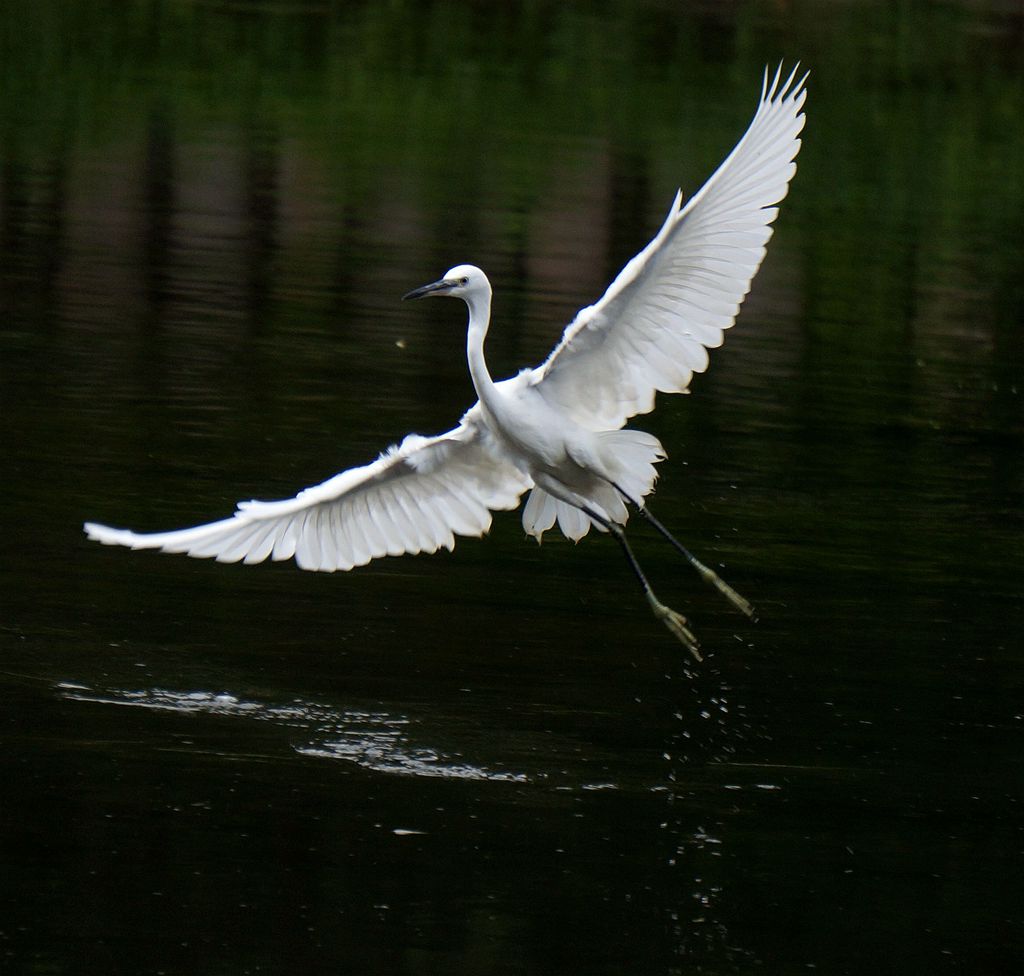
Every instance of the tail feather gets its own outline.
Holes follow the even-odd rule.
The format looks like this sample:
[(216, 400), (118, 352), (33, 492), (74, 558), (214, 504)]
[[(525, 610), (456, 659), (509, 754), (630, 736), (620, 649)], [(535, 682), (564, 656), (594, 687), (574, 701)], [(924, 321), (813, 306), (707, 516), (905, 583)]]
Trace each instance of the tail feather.
[[(525, 532), (540, 542), (544, 532), (552, 528), (557, 519), (559, 528), (566, 537), (577, 542), (587, 534), (594, 523), (588, 515), (575, 506), (554, 497), (538, 485), (534, 485), (523, 511), (522, 521)], [(594, 510), (600, 515), (606, 515), (604, 506), (591, 500)]]
[(616, 484), (631, 498), (642, 504), (644, 496), (650, 493), (657, 478), (657, 472), (654, 465), (666, 458), (666, 452), (657, 438), (644, 431), (625, 429), (603, 432), (598, 435), (609, 462), (612, 477)]
[(538, 486), (534, 486), (524, 507), (522, 519), (524, 530), (540, 542), (544, 532), (552, 528), (557, 516), (558, 501)]
[[(665, 458), (665, 451), (656, 437), (645, 432), (633, 430), (617, 430), (598, 433), (601, 451), (611, 479), (630, 498), (643, 505), (643, 498), (652, 490), (657, 474), (654, 465)], [(574, 541), (582, 539), (594, 524), (593, 520), (577, 507), (554, 497), (538, 485), (534, 485), (523, 509), (522, 521), (525, 532), (540, 541), (544, 532), (552, 528), (556, 521), (563, 534)], [(612, 484), (603, 482), (587, 498), (588, 505), (609, 521), (624, 525), (628, 518), (628, 511), (620, 494)]]

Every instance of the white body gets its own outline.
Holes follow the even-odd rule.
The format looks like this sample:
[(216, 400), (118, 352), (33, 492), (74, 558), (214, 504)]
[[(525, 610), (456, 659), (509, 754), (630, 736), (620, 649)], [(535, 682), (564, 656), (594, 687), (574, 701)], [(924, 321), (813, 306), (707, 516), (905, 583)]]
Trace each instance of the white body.
[(496, 384), (490, 377), (482, 351), (490, 317), (491, 287), (482, 270), (465, 264), (452, 269), (441, 280), (406, 297), (445, 295), (463, 298), (470, 310), (466, 357), (479, 400), (451, 432), (432, 438), (410, 435), (371, 464), (344, 472), (283, 502), (241, 502), (232, 518), (173, 532), (143, 534), (86, 523), (87, 536), (100, 542), (250, 563), (294, 557), (301, 568), (324, 571), (346, 570), (381, 556), (454, 548), (454, 535), (481, 536), (490, 526), (492, 510), (515, 508), (526, 491), (532, 489), (523, 512), (524, 530), (538, 539), (556, 522), (567, 537), (580, 540), (595, 522), (580, 507), (586, 507), (603, 521), (622, 525), (628, 517), (622, 494), (639, 501), (651, 491), (664, 450), (650, 433), (620, 429), (629, 417), (652, 410), (656, 392), (683, 392), (733, 323), (763, 257), (777, 208), (795, 171), (803, 122), (804, 82), (776, 75), (770, 86), (766, 74), (758, 109), (746, 133), (709, 181), (683, 208), (678, 194), (660, 232), (621, 272), (598, 303), (580, 311), (544, 364)]

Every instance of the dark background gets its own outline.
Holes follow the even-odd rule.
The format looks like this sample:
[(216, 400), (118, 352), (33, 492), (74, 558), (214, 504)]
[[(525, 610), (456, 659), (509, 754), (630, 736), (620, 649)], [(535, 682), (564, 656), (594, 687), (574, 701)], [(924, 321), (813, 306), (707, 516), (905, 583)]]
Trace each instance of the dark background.
[[(1024, 300), (1024, 16), (1018, 3), (670, 3), (97, 3), (0, 3), (0, 702), (0, 968), (4, 973), (359, 974), (1019, 973), (1024, 955), (1022, 620)], [(83, 540), (83, 519), (156, 531), (226, 516), (237, 499), (282, 497), (373, 456), (406, 433), (447, 430), (473, 399), (463, 355), (463, 310), (453, 302), (403, 306), (398, 297), (463, 260), (484, 266), (497, 290), (488, 354), (496, 376), (541, 361), (577, 308), (591, 302), (660, 224), (677, 186), (692, 194), (744, 131), (766, 66), (785, 58), (811, 68), (804, 149), (763, 268), (736, 327), (688, 397), (667, 398), (635, 425), (656, 432), (670, 452), (651, 509), (760, 608), (757, 625), (739, 617), (641, 524), (634, 542), (662, 598), (690, 614), (708, 656), (698, 668), (651, 616), (609, 539), (524, 541), (517, 514), (500, 513), (488, 539), (332, 576), (105, 549)]]

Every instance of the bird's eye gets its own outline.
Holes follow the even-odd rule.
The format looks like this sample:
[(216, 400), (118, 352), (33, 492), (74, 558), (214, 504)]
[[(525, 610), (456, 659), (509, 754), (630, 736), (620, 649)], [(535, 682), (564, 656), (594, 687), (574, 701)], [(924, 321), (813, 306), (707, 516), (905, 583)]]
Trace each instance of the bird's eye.
[(460, 285), (467, 285), (469, 280), (468, 277), (464, 276), (459, 281)]

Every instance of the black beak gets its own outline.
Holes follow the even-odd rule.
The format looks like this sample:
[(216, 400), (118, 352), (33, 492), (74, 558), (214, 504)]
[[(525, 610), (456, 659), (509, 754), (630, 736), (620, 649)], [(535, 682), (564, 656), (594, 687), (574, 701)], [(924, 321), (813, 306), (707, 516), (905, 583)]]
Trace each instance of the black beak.
[(457, 282), (444, 279), (441, 279), (413, 290), (404, 295), (402, 300), (411, 300), (418, 299), (434, 295), (442, 296), (446, 294), (448, 290), (455, 286)]

